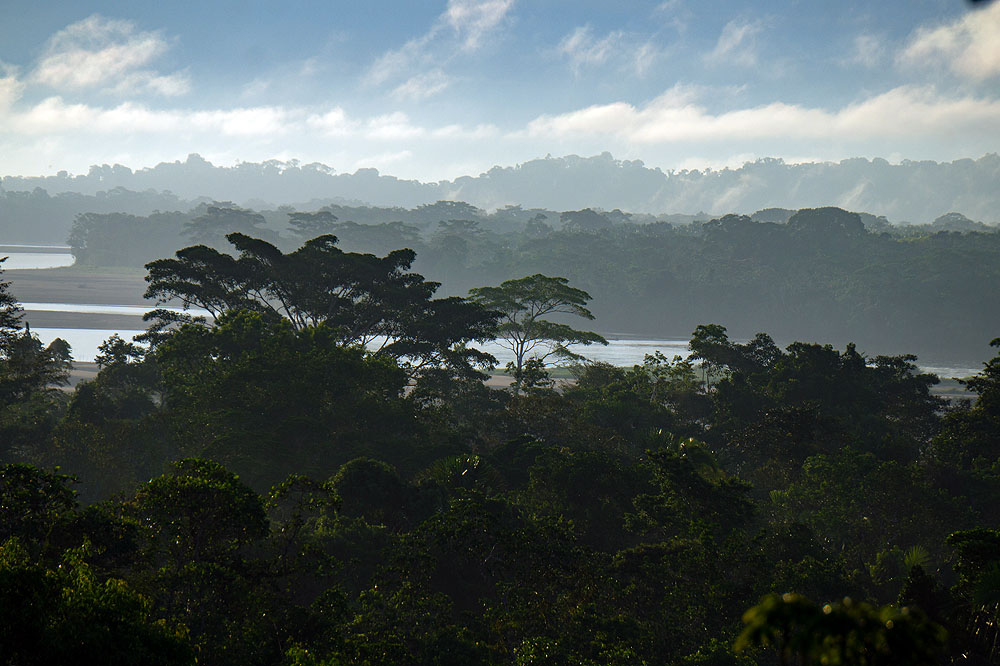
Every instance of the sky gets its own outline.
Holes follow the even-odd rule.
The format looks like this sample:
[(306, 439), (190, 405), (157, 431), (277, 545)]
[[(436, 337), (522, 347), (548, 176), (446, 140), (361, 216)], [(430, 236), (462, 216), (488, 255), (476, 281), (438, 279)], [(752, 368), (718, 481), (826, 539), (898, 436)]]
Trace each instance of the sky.
[(342, 173), (373, 167), (383, 173), (428, 182), (482, 173), (495, 165), (508, 166), (547, 156), (610, 154), (666, 170), (733, 167), (761, 157), (778, 157), (790, 162), (835, 161), (851, 157), (946, 161), (1000, 151), (1000, 1), (973, 5), (961, 0), (767, 0), (670, 0), (664, 1), (531, 0), (203, 1), (3, 1), (0, 5), (0, 175), (84, 174), (91, 164), (121, 164), (137, 169), (198, 154), (219, 166), (268, 160), (320, 162)]

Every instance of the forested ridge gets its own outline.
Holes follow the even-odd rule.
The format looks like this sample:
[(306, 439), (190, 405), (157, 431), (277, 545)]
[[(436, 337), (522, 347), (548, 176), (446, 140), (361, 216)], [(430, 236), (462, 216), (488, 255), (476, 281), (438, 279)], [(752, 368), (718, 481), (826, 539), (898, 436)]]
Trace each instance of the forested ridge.
[[(43, 347), (22, 324), (14, 284), (0, 287), (0, 645), (3, 663), (202, 664), (996, 664), (1000, 544), (1000, 354), (966, 383), (969, 399), (949, 404), (930, 392), (938, 378), (918, 371), (914, 355), (866, 355), (857, 347), (798, 342), (782, 347), (764, 332), (742, 339), (709, 318), (691, 327), (689, 359), (653, 355), (631, 369), (579, 362), (572, 381), (557, 387), (536, 363), (509, 390), (488, 388), (481, 372), (495, 363), (468, 343), (503, 334), (495, 292), (481, 288), (472, 299), (437, 294), (438, 285), (417, 272), (413, 250), (353, 252), (345, 234), (312, 236), (335, 212), (291, 217), (305, 242), (288, 248), (240, 230), (223, 237), (211, 217), (233, 214), (217, 208), (188, 223), (201, 242), (147, 264), (150, 299), (178, 298), (211, 312), (207, 318), (165, 310), (151, 313), (147, 347), (113, 337), (102, 346), (97, 379), (62, 391), (71, 352), (62, 344)], [(704, 247), (746, 253), (740, 287), (753, 288), (754, 251), (814, 268), (825, 254), (853, 256), (871, 243), (966, 259), (975, 251), (990, 252), (993, 234), (947, 234), (903, 241), (866, 232), (857, 214), (805, 210), (781, 225), (727, 217), (698, 231), (663, 231), (690, 254), (713, 233), (732, 242)], [(614, 226), (576, 236), (601, 246), (633, 234)], [(535, 249), (554, 252), (559, 235), (537, 219)], [(780, 245), (804, 239), (824, 251), (805, 261)], [(591, 287), (538, 275), (528, 285)], [(499, 283), (481, 269), (477, 288)], [(561, 290), (584, 303), (597, 295)], [(475, 229), (458, 221), (444, 231)]]
[(931, 225), (896, 227), (877, 217), (830, 208), (800, 210), (766, 209), (749, 216), (730, 215), (710, 220), (662, 220), (615, 211), (554, 211), (508, 207), (489, 213), (462, 202), (443, 201), (413, 209), (394, 209), (332, 205), (308, 212), (290, 210), (252, 211), (225, 204), (206, 204), (188, 213), (159, 213), (146, 217), (121, 214), (83, 214), (76, 219), (69, 241), (80, 266), (140, 266), (193, 242), (224, 248), (226, 233), (235, 231), (266, 239), (287, 250), (320, 233), (334, 234), (345, 250), (384, 254), (401, 247), (416, 250), (415, 269), (442, 284), (442, 293), (464, 296), (470, 289), (536, 273), (559, 274), (594, 296), (592, 307), (603, 332), (683, 340), (699, 323), (724, 323), (734, 339), (748, 339), (763, 329), (780, 341), (815, 340), (841, 347), (852, 341), (870, 355), (909, 351), (932, 363), (977, 363), (989, 353), (982, 331), (1000, 331), (1000, 233), (959, 214), (945, 215)]
[[(54, 199), (77, 198), (78, 212), (99, 212), (102, 199), (116, 197), (129, 213), (148, 214), (155, 209), (167, 210), (160, 201), (174, 197), (197, 203), (207, 197), (229, 200), (254, 208), (294, 205), (324, 199), (330, 203), (413, 208), (442, 200), (462, 200), (482, 208), (497, 209), (518, 201), (526, 206), (568, 210), (590, 207), (619, 208), (643, 214), (748, 211), (778, 205), (793, 209), (831, 204), (886, 216), (897, 223), (926, 223), (952, 210), (995, 224), (999, 201), (994, 187), (1000, 170), (1000, 157), (995, 153), (947, 162), (904, 160), (894, 164), (882, 159), (851, 158), (833, 162), (787, 163), (781, 159), (763, 157), (736, 168), (663, 170), (646, 165), (640, 160), (618, 160), (606, 152), (591, 156), (570, 155), (529, 160), (513, 166), (495, 166), (482, 173), (435, 182), (401, 179), (373, 168), (359, 168), (351, 174), (321, 163), (273, 160), (217, 166), (195, 153), (183, 161), (163, 162), (149, 168), (132, 169), (120, 164), (92, 165), (87, 173), (72, 175), (64, 171), (48, 176), (3, 176), (0, 186), (13, 200), (45, 192)], [(62, 216), (67, 227), (73, 216)], [(6, 210), (0, 195), (0, 215)]]

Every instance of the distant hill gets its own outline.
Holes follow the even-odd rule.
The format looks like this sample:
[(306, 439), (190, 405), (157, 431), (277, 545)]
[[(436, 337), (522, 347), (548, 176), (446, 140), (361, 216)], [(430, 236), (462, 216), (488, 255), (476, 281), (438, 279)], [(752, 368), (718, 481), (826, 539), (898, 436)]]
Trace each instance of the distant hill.
[(834, 205), (888, 218), (892, 223), (927, 223), (953, 211), (986, 223), (1000, 222), (1000, 156), (993, 154), (946, 163), (906, 160), (896, 165), (882, 159), (853, 158), (836, 163), (787, 164), (780, 159), (762, 159), (735, 169), (668, 171), (647, 167), (640, 161), (620, 161), (606, 153), (591, 157), (570, 156), (532, 160), (515, 166), (495, 167), (479, 175), (432, 183), (398, 179), (369, 168), (343, 174), (326, 165), (271, 160), (261, 163), (242, 163), (232, 167), (215, 166), (194, 153), (185, 160), (137, 170), (120, 165), (93, 166), (87, 174), (72, 176), (65, 172), (45, 177), (5, 176), (0, 183), (5, 192), (30, 192), (40, 188), (53, 197), (70, 193), (94, 196), (104, 193), (100, 212), (107, 212), (108, 199), (117, 199), (134, 214), (150, 214), (155, 208), (138, 205), (144, 195), (161, 211), (166, 201), (228, 200), (252, 208), (313, 202), (413, 207), (441, 200), (460, 200), (488, 210), (511, 204), (556, 210), (576, 210), (589, 207), (652, 214), (745, 213), (772, 208), (790, 209)]

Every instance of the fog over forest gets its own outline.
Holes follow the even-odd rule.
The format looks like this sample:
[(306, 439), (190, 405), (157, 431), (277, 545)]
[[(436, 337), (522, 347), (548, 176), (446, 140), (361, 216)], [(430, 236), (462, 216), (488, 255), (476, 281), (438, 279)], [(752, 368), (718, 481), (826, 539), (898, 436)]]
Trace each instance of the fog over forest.
[[(730, 213), (748, 214), (764, 208), (796, 209), (831, 205), (887, 217), (893, 224), (927, 223), (948, 212), (959, 212), (972, 219), (989, 223), (1000, 221), (1000, 158), (996, 154), (944, 163), (905, 160), (895, 165), (883, 159), (846, 159), (839, 162), (788, 164), (779, 159), (761, 159), (733, 169), (668, 171), (645, 167), (641, 161), (616, 160), (608, 153), (590, 157), (571, 156), (531, 160), (515, 166), (497, 166), (484, 173), (438, 182), (403, 180), (371, 168), (341, 174), (332, 166), (275, 160), (224, 167), (213, 165), (194, 153), (182, 162), (163, 163), (151, 168), (133, 170), (122, 164), (94, 166), (86, 174), (70, 175), (65, 172), (45, 177), (4, 176), (0, 183), (8, 196), (41, 188), (51, 196), (73, 193), (100, 197), (83, 205), (75, 212), (124, 212), (147, 215), (153, 210), (180, 209), (199, 199), (226, 200), (257, 209), (272, 205), (315, 206), (333, 202), (411, 208), (441, 200), (459, 200), (487, 210), (509, 205), (560, 210), (589, 208), (618, 209), (633, 213), (719, 215)], [(142, 192), (149, 200), (131, 194)]]

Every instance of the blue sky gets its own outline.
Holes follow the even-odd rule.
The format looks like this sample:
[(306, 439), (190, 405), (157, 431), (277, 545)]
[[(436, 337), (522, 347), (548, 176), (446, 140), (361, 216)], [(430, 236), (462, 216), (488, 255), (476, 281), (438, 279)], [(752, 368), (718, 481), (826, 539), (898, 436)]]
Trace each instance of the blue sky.
[(0, 175), (86, 172), (88, 165), (118, 162), (135, 168), (181, 159), (195, 151), (219, 165), (274, 159), (324, 163), (341, 172), (376, 166), (384, 173), (427, 181), (481, 173), (496, 164), (510, 165), (546, 155), (610, 153), (665, 169), (735, 166), (758, 157), (780, 157), (790, 161), (838, 160), (852, 156), (948, 160), (1000, 151), (1000, 1), (975, 9), (960, 0), (887, 0), (883, 2), (670, 0), (663, 2), (564, 0), (481, 0), (330, 2), (33, 2), (6, 0), (0, 8)]

